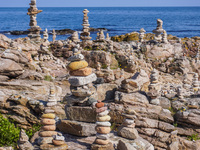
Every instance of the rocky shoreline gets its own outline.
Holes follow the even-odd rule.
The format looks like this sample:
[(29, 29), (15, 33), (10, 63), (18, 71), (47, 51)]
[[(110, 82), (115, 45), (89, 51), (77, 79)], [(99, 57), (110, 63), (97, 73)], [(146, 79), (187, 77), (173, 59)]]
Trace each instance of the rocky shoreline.
[[(124, 35), (109, 37), (109, 34), (105, 35), (102, 29), (97, 32), (96, 40), (91, 40), (90, 33), (90, 27), (88, 15), (89, 11), (85, 9), (83, 12), (83, 30), (80, 37), (77, 31), (67, 30), (58, 32), (71, 32), (72, 35), (66, 40), (56, 40), (56, 37), (59, 33), (55, 30), (52, 31), (44, 30), (42, 39), (39, 32), (40, 28), (36, 23), (36, 15), (38, 12), (35, 0), (31, 0), (29, 12), (30, 18), (30, 31), (27, 38), (10, 39), (0, 33), (0, 116), (14, 123), (15, 127), (19, 127), (18, 142), (14, 143), (18, 149), (55, 149), (71, 150), (76, 149), (109, 150), (176, 150), (180, 149), (195, 150), (199, 150), (200, 144), (200, 88), (199, 75), (200, 61), (199, 57), (200, 45), (200, 37), (190, 38), (178, 38), (167, 33), (162, 26), (164, 22), (160, 19), (157, 20), (157, 26), (153, 33), (146, 33), (143, 27), (138, 33), (134, 32)], [(30, 137), (26, 135), (28, 130), (33, 128), (36, 124), (41, 127)], [(53, 35), (53, 40), (49, 43), (49, 34), (51, 31)], [(6, 144), (1, 149), (9, 149)]]

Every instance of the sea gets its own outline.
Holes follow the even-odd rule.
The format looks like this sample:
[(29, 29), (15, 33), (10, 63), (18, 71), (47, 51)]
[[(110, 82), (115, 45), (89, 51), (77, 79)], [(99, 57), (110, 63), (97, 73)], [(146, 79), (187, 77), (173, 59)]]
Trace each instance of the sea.
[[(39, 26), (44, 30), (47, 28), (49, 30), (55, 29), (57, 30), (66, 29), (70, 29), (75, 30), (81, 33), (82, 27), (82, 23), (83, 15), (82, 11), (86, 8), (91, 12), (88, 13), (90, 26), (94, 28), (105, 28), (109, 31), (104, 32), (112, 36), (124, 34), (136, 31), (138, 32), (143, 27), (150, 34), (156, 27), (158, 18), (163, 20), (163, 27), (168, 33), (178, 37), (189, 37), (200, 36), (200, 7), (83, 7), (45, 7), (43, 8), (39, 7), (37, 8), (44, 11), (37, 15), (37, 21)], [(8, 32), (13, 30), (24, 31), (29, 29), (29, 16), (27, 15), (27, 11), (28, 7), (19, 8), (19, 7), (6, 8), (0, 7), (0, 32), (13, 39), (21, 37), (25, 37), (28, 35), (12, 35)], [(70, 36), (69, 34), (65, 35), (57, 35), (57, 40), (64, 40)], [(96, 37), (96, 32), (92, 32), (91, 35), (94, 40)], [(50, 34), (50, 42), (52, 38)]]

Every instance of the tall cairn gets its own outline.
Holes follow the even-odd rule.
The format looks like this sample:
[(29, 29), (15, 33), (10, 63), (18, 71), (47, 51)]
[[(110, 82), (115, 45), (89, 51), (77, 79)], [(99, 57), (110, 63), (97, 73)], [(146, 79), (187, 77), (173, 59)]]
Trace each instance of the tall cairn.
[(168, 44), (169, 43), (167, 37), (167, 33), (164, 29), (162, 37), (162, 43)]
[(193, 85), (193, 89), (194, 91), (198, 91), (200, 87), (199, 88), (199, 83), (198, 78), (198, 76), (199, 78), (198, 73), (194, 73), (192, 84)]
[(95, 128), (97, 133), (96, 136), (96, 138), (94, 142), (91, 147), (91, 150), (99, 150), (103, 149), (108, 150), (114, 150), (113, 144), (110, 142), (109, 138), (109, 134), (111, 130), (111, 123), (109, 122), (111, 118), (108, 114), (109, 114), (108, 106), (106, 106), (104, 102), (98, 101), (97, 103), (93, 103), (94, 106), (95, 104), (97, 116), (96, 118), (97, 120), (96, 124), (96, 128)]
[(162, 36), (163, 30), (164, 32), (162, 25), (163, 27), (163, 21), (161, 19), (157, 19), (157, 28), (153, 30), (153, 33), (155, 33), (155, 40), (159, 42), (163, 41), (162, 40)]
[(86, 9), (83, 10), (84, 15), (83, 22), (82, 27), (83, 25), (83, 32), (82, 32), (80, 37), (83, 42), (89, 41), (93, 38), (91, 37), (90, 36), (89, 27), (90, 25), (88, 19), (88, 15), (89, 11)]
[(27, 16), (28, 14), (30, 17), (30, 25), (29, 23), (30, 29), (27, 29), (31, 32), (28, 35), (29, 38), (37, 43), (40, 43), (41, 38), (40, 33), (41, 28), (37, 25), (37, 23), (36, 18), (37, 14), (42, 12), (42, 10), (38, 10), (36, 4), (36, 0), (31, 0), (30, 7), (28, 10)]
[(70, 39), (74, 42), (80, 42), (79, 36), (77, 31), (76, 31), (71, 35)]
[(52, 38), (54, 39), (51, 41), (55, 42), (56, 40), (56, 33), (54, 29), (53, 30), (52, 32), (53, 36)]
[(145, 32), (144, 28), (142, 28), (140, 29), (139, 40), (140, 42), (144, 42), (144, 38), (146, 30)]
[(49, 35), (48, 34), (48, 30), (46, 28), (44, 32), (43, 31), (43, 36), (44, 42), (48, 41)]
[(19, 139), (17, 143), (18, 145), (19, 150), (33, 150), (34, 148), (30, 142), (29, 141), (29, 137), (28, 137), (23, 129), (21, 129)]
[(149, 90), (148, 95), (151, 99), (150, 103), (156, 105), (160, 105), (160, 100), (158, 99), (160, 87), (158, 83), (159, 74), (156, 69), (153, 69), (151, 73), (150, 80), (150, 84), (148, 88)]

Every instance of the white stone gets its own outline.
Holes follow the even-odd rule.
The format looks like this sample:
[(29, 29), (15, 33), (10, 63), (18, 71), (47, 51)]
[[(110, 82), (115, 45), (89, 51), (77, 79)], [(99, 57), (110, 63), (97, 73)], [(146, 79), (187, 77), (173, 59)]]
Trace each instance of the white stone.
[(96, 122), (97, 127), (98, 126), (102, 126), (109, 127), (111, 126), (111, 123), (109, 122)]
[(103, 134), (97, 133), (96, 136), (98, 139), (107, 140), (109, 139), (109, 135), (107, 134)]
[(55, 135), (53, 136), (54, 140), (63, 141), (65, 140), (65, 137), (63, 136)]
[(104, 112), (98, 113), (98, 116), (103, 117), (101, 116), (105, 116), (109, 114), (109, 110), (105, 110)]
[(79, 55), (72, 56), (66, 60), (73, 62), (71, 61), (79, 61), (84, 59), (84, 56), (81, 54), (77, 54)]

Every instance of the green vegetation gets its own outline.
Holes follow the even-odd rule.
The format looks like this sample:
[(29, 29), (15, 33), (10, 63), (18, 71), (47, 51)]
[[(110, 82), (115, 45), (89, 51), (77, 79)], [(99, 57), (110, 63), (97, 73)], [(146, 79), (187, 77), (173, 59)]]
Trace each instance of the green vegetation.
[(20, 128), (15, 126), (13, 122), (12, 124), (8, 119), (4, 118), (0, 113), (0, 147), (7, 146), (11, 146), (16, 147), (18, 139), (19, 139), (20, 129)]
[(178, 127), (178, 124), (176, 123), (172, 124), (175, 126), (173, 127)]
[(47, 75), (44, 77), (45, 82), (46, 81), (52, 82), (53, 80), (51, 76)]
[(200, 140), (200, 136), (199, 138), (198, 134), (192, 134), (192, 135), (187, 137), (188, 140), (193, 141)]
[(26, 130), (26, 134), (28, 135), (29, 139), (32, 138), (33, 135), (38, 131), (39, 131), (42, 125), (40, 124), (34, 124), (31, 129)]
[(176, 114), (176, 110), (174, 110), (171, 106), (168, 110), (170, 111), (172, 115), (175, 115)]

